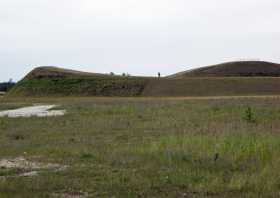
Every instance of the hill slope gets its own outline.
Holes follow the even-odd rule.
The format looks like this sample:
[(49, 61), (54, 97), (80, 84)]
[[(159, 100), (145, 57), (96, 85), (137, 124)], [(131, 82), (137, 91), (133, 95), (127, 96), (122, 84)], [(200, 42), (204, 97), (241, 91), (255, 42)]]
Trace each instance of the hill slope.
[(238, 62), (232, 62), (226, 63), (210, 66), (200, 68), (186, 71), (182, 72), (169, 76), (169, 78), (174, 78), (195, 77), (227, 77), (231, 76), (240, 77), (247, 77), (258, 76), (265, 77), (263, 76), (275, 77), (279, 77), (280, 75), (280, 64), (270, 63), (271, 62), (255, 61), (240, 61)]
[[(82, 72), (52, 67), (40, 67), (35, 69), (27, 75), (24, 79), (19, 82), (6, 95), (19, 97), (24, 96), (38, 97), (45, 96), (121, 96), (125, 97), (144, 96), (161, 96), (165, 97), (189, 96), (218, 96), (274, 95), (280, 95), (280, 78), (270, 76), (277, 76), (279, 66), (264, 62), (262, 65), (266, 64), (268, 65), (266, 69), (261, 70), (262, 67), (251, 62), (250, 64), (245, 63), (247, 70), (237, 70), (231, 68), (237, 63), (228, 63), (191, 71), (188, 73), (180, 73), (171, 77), (163, 78), (139, 77), (115, 76), (102, 74)], [(261, 69), (250, 73), (246, 73), (250, 67)], [(269, 66), (274, 68), (268, 71)], [(258, 77), (257, 74), (265, 76), (263, 77)], [(245, 77), (250, 75), (256, 77)], [(238, 77), (231, 77), (238, 74)], [(203, 75), (209, 75), (209, 78)], [(215, 74), (210, 72), (216, 71)], [(243, 63), (237, 65), (243, 65)]]
[(253, 78), (249, 77), (221, 77), (217, 78), (211, 77), (197, 77), (193, 78), (171, 79), (166, 79), (154, 80), (147, 84), (147, 85), (143, 91), (142, 96), (163, 97), (167, 96), (170, 97), (180, 97), (209, 96), (242, 96), (265, 95), (280, 95), (280, 78), (271, 78), (257, 77)]
[(38, 79), (55, 78), (74, 77), (80, 77), (99, 76), (106, 76), (103, 74), (91, 73), (78, 71), (67, 69), (57, 67), (49, 66), (44, 66), (42, 67), (38, 67), (33, 70), (28, 74), (26, 76), (24, 79), (25, 80)]
[(92, 73), (82, 72), (71, 70), (54, 67), (39, 67), (30, 72), (24, 79), (17, 83), (15, 87), (8, 93), (8, 96), (77, 96), (137, 96), (141, 94), (146, 85), (150, 78), (136, 77), (131, 77), (115, 76), (103, 74)]

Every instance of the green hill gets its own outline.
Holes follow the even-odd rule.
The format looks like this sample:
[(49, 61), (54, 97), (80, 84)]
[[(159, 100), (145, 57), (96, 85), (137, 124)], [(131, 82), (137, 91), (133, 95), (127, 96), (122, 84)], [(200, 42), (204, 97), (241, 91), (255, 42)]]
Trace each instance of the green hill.
[(149, 80), (149, 78), (139, 77), (115, 76), (102, 74), (82, 72), (54, 67), (40, 67), (35, 69), (27, 75), (24, 79), (17, 83), (15, 87), (8, 93), (8, 96), (77, 96), (139, 96), (142, 92)]

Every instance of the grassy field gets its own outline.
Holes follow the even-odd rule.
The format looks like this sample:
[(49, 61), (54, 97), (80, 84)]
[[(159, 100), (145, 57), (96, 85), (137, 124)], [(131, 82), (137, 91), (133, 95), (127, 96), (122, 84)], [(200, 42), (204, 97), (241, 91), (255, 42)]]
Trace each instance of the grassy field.
[(17, 174), (22, 171), (18, 168), (0, 168), (0, 197), (66, 197), (66, 195), (87, 195), (91, 197), (265, 197), (278, 197), (280, 192), (280, 98), (217, 98), (194, 99), (186, 98), (94, 98), (40, 98), (36, 99), (26, 98), (0, 98), (0, 110), (12, 109), (36, 103), (60, 105), (59, 109), (66, 109), (68, 113), (64, 117), (35, 118), (0, 118), (0, 160), (25, 156), (29, 160), (34, 162), (59, 164), (69, 167), (64, 170), (55, 172), (46, 170), (33, 177), (18, 177)]

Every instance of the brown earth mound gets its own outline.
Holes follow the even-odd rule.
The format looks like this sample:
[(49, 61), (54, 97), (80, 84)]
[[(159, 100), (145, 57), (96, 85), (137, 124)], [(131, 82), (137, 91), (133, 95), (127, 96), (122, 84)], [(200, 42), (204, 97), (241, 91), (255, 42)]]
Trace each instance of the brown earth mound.
[(174, 78), (195, 77), (228, 77), (232, 76), (239, 77), (250, 77), (254, 76), (265, 77), (279, 77), (280, 75), (280, 64), (270, 63), (271, 62), (255, 61), (240, 61), (238, 62), (232, 62), (215, 65), (186, 71), (182, 72), (169, 76), (169, 78)]

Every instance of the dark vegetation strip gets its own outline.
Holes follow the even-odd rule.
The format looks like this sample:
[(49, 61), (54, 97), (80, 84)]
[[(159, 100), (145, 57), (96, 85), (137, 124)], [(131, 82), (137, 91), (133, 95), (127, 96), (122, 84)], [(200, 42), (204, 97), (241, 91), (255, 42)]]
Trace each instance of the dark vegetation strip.
[(14, 87), (15, 83), (13, 82), (3, 82), (1, 83), (0, 84), (0, 92), (6, 92), (10, 90), (10, 89)]

